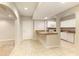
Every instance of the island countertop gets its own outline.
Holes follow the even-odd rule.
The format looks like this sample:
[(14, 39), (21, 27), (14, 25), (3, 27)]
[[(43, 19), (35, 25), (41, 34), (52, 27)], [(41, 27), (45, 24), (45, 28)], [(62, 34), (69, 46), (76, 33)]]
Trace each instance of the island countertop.
[(50, 32), (42, 30), (43, 31), (37, 30), (37, 32), (36, 30), (37, 34), (43, 35), (47, 35), (58, 34), (57, 32)]
[(43, 35), (47, 35), (58, 34), (57, 32), (40, 32), (37, 34)]
[(38, 41), (39, 39), (39, 41), (44, 47), (48, 48), (59, 47), (60, 43), (59, 36), (58, 38), (58, 33), (56, 31), (52, 31), (42, 30), (35, 30), (36, 35), (35, 33), (36, 36), (35, 36)]

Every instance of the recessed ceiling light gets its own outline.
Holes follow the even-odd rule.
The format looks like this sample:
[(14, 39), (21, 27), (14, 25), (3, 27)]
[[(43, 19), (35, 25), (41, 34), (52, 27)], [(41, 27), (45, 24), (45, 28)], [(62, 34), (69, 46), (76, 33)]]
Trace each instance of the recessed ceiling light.
[(63, 2), (59, 2), (63, 4), (67, 2), (61, 1)]
[(26, 10), (29, 8), (24, 8)]
[(46, 19), (47, 19), (47, 17), (43, 18)]

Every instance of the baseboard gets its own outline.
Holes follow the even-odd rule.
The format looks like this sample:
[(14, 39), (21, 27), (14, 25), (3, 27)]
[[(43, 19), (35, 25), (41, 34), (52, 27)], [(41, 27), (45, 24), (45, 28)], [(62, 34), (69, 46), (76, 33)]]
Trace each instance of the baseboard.
[(8, 45), (15, 45), (15, 40), (1, 40), (0, 43), (0, 47), (1, 47), (7, 44)]
[(22, 39), (25, 40), (34, 40), (32, 39)]
[(0, 42), (7, 41), (16, 41), (13, 39), (2, 39), (4, 40), (0, 40)]
[(23, 39), (23, 41), (30, 40), (34, 40), (32, 39)]

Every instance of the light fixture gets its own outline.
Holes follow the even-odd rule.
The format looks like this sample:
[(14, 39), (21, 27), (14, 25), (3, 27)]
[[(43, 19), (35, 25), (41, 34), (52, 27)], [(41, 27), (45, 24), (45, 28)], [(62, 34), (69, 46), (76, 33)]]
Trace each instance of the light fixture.
[(47, 19), (47, 17), (43, 18), (46, 19)]
[(26, 10), (29, 8), (24, 8)]
[(61, 1), (63, 2), (59, 2), (63, 4), (67, 2)]

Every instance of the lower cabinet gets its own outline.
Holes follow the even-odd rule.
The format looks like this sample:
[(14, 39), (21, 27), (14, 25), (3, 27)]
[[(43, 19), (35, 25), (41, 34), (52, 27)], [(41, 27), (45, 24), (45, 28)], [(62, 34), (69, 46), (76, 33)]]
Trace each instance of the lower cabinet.
[(60, 45), (60, 40), (58, 38), (58, 34), (55, 34), (51, 35), (39, 35), (38, 41), (39, 40), (42, 44), (43, 45), (45, 46), (43, 47), (50, 48), (59, 47)]
[(75, 33), (63, 32), (61, 32), (61, 39), (66, 40), (64, 41), (72, 42), (73, 43), (75, 39)]

